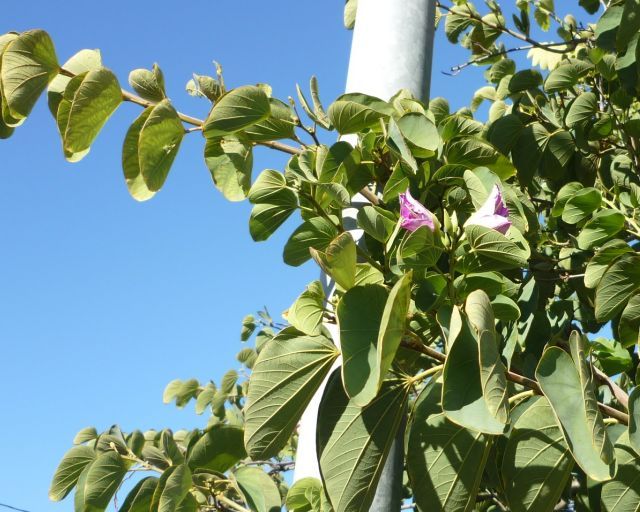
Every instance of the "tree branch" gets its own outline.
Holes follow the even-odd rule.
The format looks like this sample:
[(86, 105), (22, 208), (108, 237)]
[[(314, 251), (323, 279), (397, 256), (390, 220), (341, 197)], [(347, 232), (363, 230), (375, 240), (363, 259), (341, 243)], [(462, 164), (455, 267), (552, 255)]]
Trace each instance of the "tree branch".
[[(409, 349), (420, 352), (442, 363), (446, 362), (446, 355), (413, 339), (406, 339), (402, 341), (402, 346)], [(537, 395), (544, 395), (537, 381), (528, 378), (513, 371), (507, 370), (506, 375), (507, 380), (521, 385), (533, 390)], [(628, 425), (629, 421), (629, 416), (622, 412), (607, 405), (598, 402), (598, 406), (600, 411), (608, 416), (617, 420), (621, 423)]]

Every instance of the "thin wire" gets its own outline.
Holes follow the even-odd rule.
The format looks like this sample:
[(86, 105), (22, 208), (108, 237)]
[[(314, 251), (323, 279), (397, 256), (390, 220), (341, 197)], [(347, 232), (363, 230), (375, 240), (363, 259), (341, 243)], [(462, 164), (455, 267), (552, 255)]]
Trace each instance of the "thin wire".
[(0, 502), (0, 507), (4, 507), (18, 512), (30, 512), (30, 511), (12, 506), (7, 504), (1, 503)]

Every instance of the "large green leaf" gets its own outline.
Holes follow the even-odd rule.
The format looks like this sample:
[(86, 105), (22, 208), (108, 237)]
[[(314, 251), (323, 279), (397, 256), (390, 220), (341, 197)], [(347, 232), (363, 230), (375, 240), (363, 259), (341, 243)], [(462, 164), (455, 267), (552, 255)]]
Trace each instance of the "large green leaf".
[(629, 421), (628, 430), (629, 444), (640, 457), (640, 385), (633, 389), (629, 396)]
[(597, 98), (595, 94), (591, 92), (584, 92), (577, 96), (575, 100), (570, 105), (566, 115), (565, 121), (566, 125), (570, 128), (583, 125), (590, 120), (597, 110)]
[(220, 139), (208, 139), (205, 146), (205, 162), (211, 174), (214, 184), (229, 201), (241, 201), (245, 199), (251, 186), (251, 177), (253, 165), (253, 157), (252, 144), (234, 137), (227, 137)]
[(602, 200), (600, 192), (596, 189), (592, 187), (584, 188), (577, 191), (565, 201), (562, 213), (562, 220), (567, 223), (572, 224), (576, 224), (587, 218), (591, 213), (600, 207)]
[(294, 327), (304, 333), (310, 335), (320, 335), (322, 320), (325, 310), (325, 304), (326, 298), (321, 282), (317, 280), (311, 283), (288, 310), (286, 317), (289, 323)]
[(99, 68), (87, 72), (71, 98), (67, 98), (67, 92), (64, 97), (71, 102), (66, 125), (63, 134), (63, 145), (66, 153), (77, 154), (88, 150), (106, 122), (122, 101), (122, 93), (117, 79), (111, 71), (105, 68)]
[(501, 423), (507, 424), (509, 415), (509, 408), (506, 375), (506, 369), (502, 362), (499, 351), (499, 343), (495, 329), (495, 319), (492, 305), (488, 296), (483, 290), (475, 290), (468, 295), (465, 304), (465, 312), (472, 331), (477, 341), (480, 367), (480, 378), (483, 395), (487, 406), (492, 415)]
[[(469, 225), (465, 229), (472, 251), (482, 259), (487, 259), (505, 266), (506, 268), (527, 266), (527, 261), (530, 256), (530, 252), (526, 242), (522, 243), (518, 243), (504, 235), (493, 229), (478, 225)], [(514, 232), (513, 226), (510, 232)]]
[(186, 496), (192, 485), (192, 476), (189, 467), (185, 464), (181, 464), (172, 468), (174, 468), (166, 480), (160, 496), (158, 507), (158, 512), (176, 512), (180, 504)]
[(5, 48), (1, 58), (0, 86), (2, 90), (3, 104), (8, 112), (3, 112), (4, 122), (9, 125), (16, 124), (28, 116), (40, 95), (58, 73), (59, 67), (53, 43), (48, 34), (42, 30), (31, 30), (22, 33), (11, 41)]
[(84, 500), (86, 504), (101, 509), (105, 509), (118, 488), (127, 472), (128, 464), (116, 451), (109, 451), (98, 456), (88, 469), (84, 486)]
[(539, 512), (552, 510), (557, 503), (565, 487), (573, 466), (572, 458), (549, 402), (543, 397), (535, 397), (533, 402), (517, 420), (509, 436), (503, 458), (501, 471), (505, 484), (505, 491), (511, 509), (515, 512)]
[(139, 201), (144, 201), (149, 199), (155, 195), (154, 191), (149, 190), (141, 173), (138, 153), (140, 132), (154, 108), (148, 106), (132, 124), (129, 128), (125, 136), (122, 152), (122, 166), (127, 187), (132, 197)]
[(624, 306), (629, 300), (640, 288), (640, 257), (634, 253), (622, 255), (609, 266), (602, 277), (596, 289), (595, 304), (595, 315), (597, 320), (603, 322), (612, 319)]
[(480, 356), (480, 346), (490, 343), (490, 339), (482, 339), (475, 336), (464, 316), (457, 334), (451, 333), (448, 342), (448, 356), (445, 363), (443, 374), (442, 408), (448, 419), (463, 427), (480, 432), (497, 435), (503, 433), (506, 427), (504, 415), (496, 391), (500, 391), (496, 384), (500, 378), (498, 373), (499, 361), (493, 359), (483, 362), (481, 371)]
[(358, 406), (345, 394), (339, 372), (335, 372), (330, 378), (319, 408), (317, 435), (317, 446), (321, 473), (325, 489), (335, 512), (364, 512), (368, 511), (373, 499), (381, 472), (404, 413), (410, 388), (406, 382), (394, 380), (385, 382), (376, 398), (363, 408)]
[(473, 509), (490, 447), (490, 438), (482, 433), (470, 431), (447, 420), (441, 408), (442, 381), (434, 380), (425, 386), (418, 396), (408, 428), (408, 440), (406, 446), (407, 470), (418, 509), (422, 512), (437, 510), (448, 512), (466, 512)]
[(217, 101), (211, 111), (203, 127), (203, 133), (208, 138), (224, 136), (243, 130), (267, 118), (271, 111), (269, 99), (265, 92), (257, 86), (242, 86), (230, 91)]
[(135, 486), (129, 493), (120, 508), (120, 512), (149, 512), (154, 493), (157, 487), (159, 478), (154, 477), (146, 477), (138, 482)]
[(311, 248), (310, 251), (312, 256), (316, 262), (335, 282), (345, 290), (350, 289), (355, 283), (355, 279), (357, 259), (357, 248), (352, 236), (349, 232), (344, 232), (340, 234), (329, 244), (324, 252)]
[(244, 409), (245, 419), (245, 445), (250, 457), (257, 459), (267, 458), (275, 455), (283, 448), (293, 432), (300, 417), (337, 358), (339, 354), (332, 342), (324, 336), (305, 336), (294, 329), (285, 329), (265, 345), (254, 365), (247, 393), (247, 403)]
[(386, 243), (393, 231), (397, 223), (397, 220), (394, 214), (379, 207), (367, 205), (358, 211), (357, 218), (358, 224), (366, 233), (382, 243)]
[(341, 96), (328, 108), (328, 115), (333, 125), (339, 133), (344, 134), (355, 133), (377, 125), (379, 120), (390, 116), (394, 111), (393, 107), (388, 103), (378, 98), (359, 93), (349, 93)]
[(615, 454), (618, 461), (618, 470), (615, 479), (605, 483), (602, 488), (601, 498), (603, 510), (607, 512), (640, 512), (640, 460), (638, 456), (629, 445), (629, 440), (627, 435), (623, 434), (618, 440), (615, 447)]
[(413, 274), (409, 272), (401, 277), (395, 284), (389, 294), (383, 311), (376, 345), (377, 351), (377, 364), (378, 381), (375, 390), (379, 390), (394, 360), (406, 327), (411, 299), (411, 289)]
[(284, 248), (283, 255), (284, 262), (292, 266), (299, 266), (312, 258), (309, 249), (313, 248), (319, 251), (324, 251), (339, 233), (335, 223), (323, 217), (313, 217), (302, 224), (294, 231), (286, 243)]
[(168, 100), (164, 100), (154, 106), (139, 134), (138, 156), (141, 173), (148, 189), (155, 192), (162, 188), (186, 132), (175, 109)]
[(235, 478), (246, 502), (252, 512), (281, 512), (281, 498), (278, 488), (273, 480), (261, 469), (254, 467), (245, 466), (238, 469), (235, 473)]
[(588, 250), (601, 245), (622, 230), (625, 224), (625, 218), (623, 214), (615, 210), (609, 209), (604, 209), (597, 212), (584, 226), (577, 238), (577, 242), (580, 249)]
[(428, 270), (435, 266), (443, 251), (439, 237), (427, 226), (421, 226), (414, 231), (406, 233), (396, 253), (398, 267), (403, 270), (413, 270), (417, 273), (423, 274)]
[(49, 498), (53, 501), (59, 501), (66, 497), (76, 484), (80, 475), (85, 468), (96, 456), (93, 448), (83, 445), (79, 445), (72, 448), (66, 453), (57, 468), (53, 477), (49, 491)]
[(591, 371), (585, 355), (582, 337), (574, 332), (570, 340), (572, 352), (571, 356), (558, 347), (550, 347), (545, 350), (536, 370), (536, 377), (545, 395), (548, 399), (562, 427), (565, 439), (578, 465), (595, 481), (608, 481), (615, 475), (616, 463), (612, 446), (605, 429), (594, 392)]
[(584, 282), (586, 287), (591, 288), (596, 288), (607, 269), (618, 257), (624, 254), (632, 253), (633, 249), (623, 240), (616, 239), (604, 244), (601, 248), (589, 261), (585, 271)]
[(388, 293), (384, 285), (373, 285), (355, 286), (345, 293), (338, 304), (336, 313), (340, 330), (340, 341), (343, 358), (342, 369), (342, 375), (345, 391), (355, 404), (363, 406), (370, 402), (377, 394), (379, 383), (384, 377), (380, 372), (378, 357), (378, 342), (383, 314), (387, 303)]
[(397, 127), (409, 146), (415, 156), (426, 158), (434, 155), (441, 143), (441, 141), (436, 125), (423, 114), (418, 112), (409, 112), (397, 120)]
[(516, 170), (514, 166), (508, 158), (498, 152), (496, 148), (489, 142), (479, 137), (469, 137), (459, 137), (447, 144), (445, 154), (447, 163), (461, 165), (471, 169), (482, 166), (485, 166), (499, 176), (501, 180), (506, 180), (515, 174)]
[(242, 428), (236, 426), (224, 424), (213, 425), (190, 449), (188, 456), (188, 465), (192, 470), (203, 469), (223, 473), (230, 469), (233, 465), (246, 456), (246, 452), (244, 448), (243, 439), (244, 434)]

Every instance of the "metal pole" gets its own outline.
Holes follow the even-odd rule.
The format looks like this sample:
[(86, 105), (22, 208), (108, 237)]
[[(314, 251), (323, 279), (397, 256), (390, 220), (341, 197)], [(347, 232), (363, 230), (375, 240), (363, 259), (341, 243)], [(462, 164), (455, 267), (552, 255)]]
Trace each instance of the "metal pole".
[[(433, 41), (435, 26), (435, 0), (359, 0), (352, 43), (346, 88), (346, 92), (361, 92), (387, 100), (401, 89), (409, 89), (419, 100), (428, 101), (431, 74)], [(400, 510), (403, 461), (402, 430), (393, 445), (382, 473), (370, 512), (392, 512)], [(323, 384), (303, 415), (298, 428), (299, 438), (294, 481), (308, 476), (320, 478), (315, 443), (318, 407), (324, 388)], [(345, 228), (355, 227), (355, 214), (347, 211)], [(336, 327), (328, 325), (335, 341), (339, 345), (339, 332)], [(328, 293), (332, 293), (333, 287), (324, 274), (322, 279)], [(357, 243), (362, 233), (355, 229), (352, 233)], [(354, 206), (364, 201), (361, 197), (355, 197)]]

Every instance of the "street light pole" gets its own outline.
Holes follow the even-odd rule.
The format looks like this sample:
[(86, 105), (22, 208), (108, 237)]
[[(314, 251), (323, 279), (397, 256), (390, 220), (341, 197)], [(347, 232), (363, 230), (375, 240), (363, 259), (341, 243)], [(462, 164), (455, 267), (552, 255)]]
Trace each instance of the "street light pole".
[[(429, 98), (435, 18), (435, 0), (359, 0), (349, 64), (346, 92), (360, 92), (387, 100), (401, 89), (407, 89), (417, 98), (427, 102)], [(403, 462), (402, 431), (392, 447), (382, 473), (370, 512), (391, 512), (400, 511)], [(294, 480), (309, 477), (320, 478), (316, 449), (316, 428), (319, 403), (324, 389), (323, 384), (301, 418), (298, 429), (299, 437)], [(339, 344), (339, 332), (335, 325), (327, 325), (336, 343)], [(323, 273), (322, 280), (328, 293), (333, 292), (333, 287)], [(345, 218), (345, 227), (355, 226), (355, 209), (352, 219)], [(352, 233), (357, 243), (362, 235), (361, 231), (355, 229)], [(365, 200), (359, 196), (354, 199), (354, 207)]]

